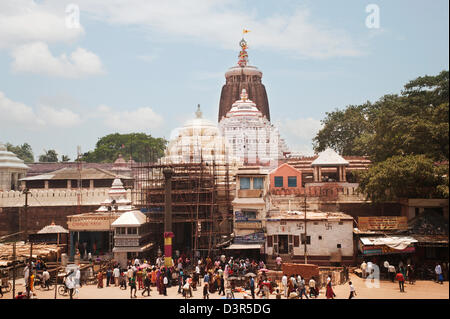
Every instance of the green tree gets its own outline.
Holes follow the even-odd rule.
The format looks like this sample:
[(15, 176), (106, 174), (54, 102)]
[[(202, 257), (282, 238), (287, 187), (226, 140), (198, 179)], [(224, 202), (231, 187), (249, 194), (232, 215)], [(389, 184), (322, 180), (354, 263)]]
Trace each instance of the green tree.
[(34, 161), (34, 155), (31, 146), (27, 143), (23, 143), (25, 144), (15, 146), (9, 143), (6, 143), (7, 150), (14, 153), (17, 157), (21, 159), (26, 163), (33, 163)]
[(344, 155), (366, 155), (365, 150), (358, 148), (357, 142), (359, 137), (371, 128), (367, 118), (367, 110), (372, 106), (368, 101), (366, 104), (357, 106), (352, 105), (347, 107), (345, 110), (336, 110), (330, 113), (326, 112), (326, 118), (322, 120), (323, 128), (319, 131), (317, 135), (313, 140), (313, 147), (316, 152), (324, 151), (327, 148), (331, 148), (340, 154)]
[(69, 162), (70, 160), (69, 156), (67, 155), (62, 155), (61, 158), (61, 162)]
[(39, 158), (39, 162), (58, 162), (58, 155), (56, 151), (52, 149), (47, 151), (45, 150), (44, 149), (44, 154), (40, 155)]
[(449, 148), (449, 105), (448, 101), (449, 71), (443, 71), (439, 75), (420, 77), (406, 84), (400, 95), (386, 95), (373, 104), (369, 103), (358, 106), (349, 106), (344, 110), (338, 110), (328, 114), (322, 122), (324, 125), (313, 140), (313, 145), (316, 152), (322, 151), (329, 146), (343, 155), (367, 155), (375, 162), (379, 162), (396, 155), (413, 155), (424, 154), (437, 161), (448, 160)]
[(394, 200), (402, 198), (429, 198), (433, 197), (448, 198), (448, 165), (436, 166), (433, 160), (423, 155), (408, 155), (404, 156), (394, 156), (382, 162), (375, 164), (368, 170), (359, 173), (359, 188), (368, 196), (366, 197), (374, 202), (378, 202)]
[(119, 154), (128, 159), (131, 157), (137, 162), (150, 162), (155, 161), (164, 155), (164, 152), (167, 142), (164, 138), (155, 138), (144, 133), (135, 133), (125, 134), (113, 133), (99, 139), (94, 150), (83, 154), (82, 160), (88, 162), (113, 162), (118, 158)]

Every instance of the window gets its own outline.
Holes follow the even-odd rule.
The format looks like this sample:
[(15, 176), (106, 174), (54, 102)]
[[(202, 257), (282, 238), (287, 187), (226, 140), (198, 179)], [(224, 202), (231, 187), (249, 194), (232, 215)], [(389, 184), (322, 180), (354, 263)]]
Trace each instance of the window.
[(294, 236), (294, 247), (299, 247), (299, 236)]
[(288, 187), (297, 187), (297, 177), (295, 176), (289, 176), (288, 179)]
[(126, 228), (124, 227), (120, 227), (116, 228), (116, 233), (117, 235), (121, 235), (126, 234)]
[(316, 225), (320, 224), (317, 222), (312, 223), (315, 225)]
[[(310, 236), (306, 236), (306, 244), (308, 245), (312, 244), (311, 243), (310, 240)], [(301, 236), (302, 239), (301, 240), (302, 245), (304, 245), (305, 243), (305, 236), (303, 233)]]
[(275, 187), (283, 187), (283, 177), (281, 176), (276, 176), (275, 175), (274, 180)]
[(339, 225), (343, 225), (343, 224), (342, 220), (340, 223), (339, 221)]
[(261, 177), (257, 177), (259, 178), (254, 178), (253, 181), (253, 189), (263, 189), (263, 178)]
[(256, 214), (258, 214), (254, 211), (244, 211), (242, 212), (245, 218), (246, 217), (248, 219), (256, 219)]
[(341, 244), (337, 244), (337, 248), (341, 248)]
[(135, 227), (129, 227), (127, 230), (127, 234), (137, 234), (137, 228)]
[(240, 189), (246, 190), (244, 189), (250, 189), (250, 178), (248, 177), (241, 177), (240, 180)]
[(285, 225), (288, 223), (285, 221), (280, 221), (280, 225)]
[(321, 240), (322, 240), (322, 236), (318, 236), (318, 239)]

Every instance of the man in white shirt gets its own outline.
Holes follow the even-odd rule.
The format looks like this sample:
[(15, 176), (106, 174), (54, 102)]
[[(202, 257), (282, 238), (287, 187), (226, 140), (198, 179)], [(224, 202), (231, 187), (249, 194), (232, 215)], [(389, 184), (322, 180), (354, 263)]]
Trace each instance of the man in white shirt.
[(282, 284), (284, 291), (284, 296), (287, 297), (288, 285), (288, 279), (286, 274), (284, 274), (282, 278)]
[(134, 271), (133, 271), (132, 267), (129, 267), (127, 272), (127, 276), (128, 280), (132, 278), (133, 276)]
[(396, 270), (394, 265), (389, 265), (388, 270), (391, 281), (394, 282), (395, 278)]
[(365, 261), (363, 261), (361, 265), (362, 274), (362, 278), (366, 278), (367, 273), (366, 275), (366, 273), (367, 265)]
[(118, 286), (119, 284), (120, 270), (118, 266), (115, 269), (114, 267), (113, 274), (115, 282), (115, 286)]
[(44, 288), (45, 286), (48, 290), (49, 288), (49, 283), (50, 275), (47, 269), (45, 268), (43, 272), (42, 277), (44, 284)]

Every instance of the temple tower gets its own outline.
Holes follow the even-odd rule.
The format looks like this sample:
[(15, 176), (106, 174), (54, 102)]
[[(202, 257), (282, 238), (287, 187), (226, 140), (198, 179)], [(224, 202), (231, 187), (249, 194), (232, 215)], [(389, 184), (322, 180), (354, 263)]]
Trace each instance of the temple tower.
[(244, 88), (248, 94), (248, 98), (253, 101), (264, 116), (270, 121), (270, 115), (268, 99), (265, 87), (261, 82), (262, 72), (257, 67), (248, 65), (247, 43), (243, 38), (240, 42), (241, 49), (239, 56), (238, 64), (232, 67), (225, 73), (226, 83), (222, 88), (219, 107), (218, 122), (230, 111), (234, 102), (240, 99), (240, 94)]

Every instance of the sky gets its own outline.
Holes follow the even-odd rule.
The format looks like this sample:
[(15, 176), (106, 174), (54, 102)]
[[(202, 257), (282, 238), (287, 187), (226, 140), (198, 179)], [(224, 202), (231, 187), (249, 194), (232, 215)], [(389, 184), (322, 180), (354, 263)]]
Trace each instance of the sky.
[(245, 36), (248, 43), (249, 64), (256, 66), (263, 72), (262, 80), (268, 95), (272, 122), (279, 128), (291, 151), (306, 155), (313, 155), (312, 140), (320, 129), (327, 112), (370, 101), (374, 102), (384, 95), (400, 93), (404, 84), (420, 76), (437, 74), (449, 68), (449, 5), (447, 0), (419, 1), (413, 0), (377, 1), (347, 0), (343, 1), (321, 0), (292, 1), (182, 0), (161, 1), (145, 0), (1, 0), (0, 5), (0, 142), (16, 145), (30, 143), (36, 158), (46, 150), (53, 149), (74, 159), (79, 145), (83, 153), (94, 149), (99, 138), (111, 133), (144, 132), (153, 136), (169, 138), (172, 131), (194, 116), (198, 103), (205, 117), (216, 123), (221, 89), (225, 82), (224, 72), (237, 63), (243, 28), (250, 30)]

